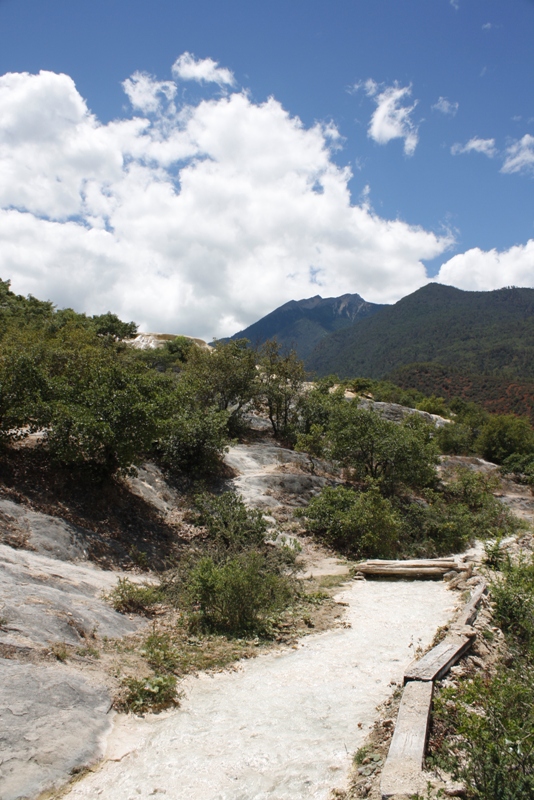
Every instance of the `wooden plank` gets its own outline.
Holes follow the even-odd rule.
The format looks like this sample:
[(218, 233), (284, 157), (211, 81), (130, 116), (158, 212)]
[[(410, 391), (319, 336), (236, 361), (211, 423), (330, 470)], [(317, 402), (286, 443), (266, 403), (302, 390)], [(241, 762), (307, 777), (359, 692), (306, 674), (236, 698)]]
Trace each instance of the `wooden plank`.
[(413, 681), (406, 685), (402, 697), (394, 733), (387, 758), (382, 771), (380, 788), (382, 800), (399, 796), (413, 796), (425, 790), (426, 782), (422, 770), (432, 698), (433, 688), (432, 682)]
[(471, 636), (454, 634), (448, 636), (420, 659), (412, 662), (408, 667), (404, 676), (405, 683), (409, 681), (418, 681), (429, 682), (441, 679), (449, 670), (470, 648), (476, 636), (475, 630)]
[(476, 618), (478, 613), (478, 607), (483, 597), (487, 592), (487, 585), (484, 580), (480, 585), (476, 587), (468, 603), (464, 606), (455, 623), (455, 627), (458, 626), (472, 625)]

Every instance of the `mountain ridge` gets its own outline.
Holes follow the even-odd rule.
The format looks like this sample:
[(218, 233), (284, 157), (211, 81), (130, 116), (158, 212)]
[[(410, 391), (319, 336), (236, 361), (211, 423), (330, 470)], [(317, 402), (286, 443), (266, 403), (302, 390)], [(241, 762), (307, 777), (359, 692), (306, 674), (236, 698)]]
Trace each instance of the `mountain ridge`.
[(323, 298), (319, 295), (299, 300), (290, 300), (243, 330), (233, 335), (230, 339), (248, 338), (253, 346), (259, 346), (269, 339), (275, 338), (283, 348), (294, 349), (299, 357), (306, 361), (318, 343), (331, 333), (350, 326), (357, 320), (371, 316), (383, 307), (383, 305), (370, 303), (357, 294), (347, 293), (338, 297)]

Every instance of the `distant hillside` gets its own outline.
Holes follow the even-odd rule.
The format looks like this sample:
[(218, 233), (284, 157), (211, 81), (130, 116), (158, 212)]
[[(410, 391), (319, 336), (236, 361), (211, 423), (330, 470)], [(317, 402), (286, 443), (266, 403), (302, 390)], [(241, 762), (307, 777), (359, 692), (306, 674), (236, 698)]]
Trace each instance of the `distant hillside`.
[(358, 320), (350, 326), (324, 337), (306, 359), (306, 366), (321, 376), (335, 372), (341, 377), (363, 376), (381, 378), (406, 365), (424, 362), (434, 362), (461, 372), (500, 378), (507, 382), (534, 382), (534, 289), (509, 288), (488, 292), (470, 292), (439, 284), (431, 283), (391, 306), (382, 307), (372, 317)]
[(353, 325), (355, 321), (372, 316), (384, 306), (367, 302), (357, 294), (346, 294), (337, 298), (323, 298), (319, 296), (297, 301), (292, 300), (278, 308), (244, 330), (231, 337), (232, 339), (247, 338), (253, 346), (258, 346), (270, 339), (274, 338), (284, 347), (295, 349), (300, 358), (306, 360), (320, 341), (331, 333)]
[(499, 377), (476, 374), (433, 363), (429, 364), (415, 364), (402, 367), (385, 377), (404, 389), (415, 389), (426, 395), (436, 395), (449, 399), (456, 396), (481, 405), (491, 413), (507, 414), (512, 413), (522, 416), (528, 416), (534, 424), (534, 382), (527, 382)]

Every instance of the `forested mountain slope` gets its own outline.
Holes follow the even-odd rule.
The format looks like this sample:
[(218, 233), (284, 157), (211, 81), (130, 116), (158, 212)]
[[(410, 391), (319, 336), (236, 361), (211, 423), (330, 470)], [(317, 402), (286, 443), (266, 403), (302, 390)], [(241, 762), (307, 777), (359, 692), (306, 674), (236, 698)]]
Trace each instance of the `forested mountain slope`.
[(320, 375), (336, 373), (341, 377), (363, 376), (380, 378), (408, 364), (432, 362), (466, 372), (511, 380), (534, 381), (534, 288), (508, 288), (487, 292), (470, 292), (439, 284), (431, 283), (393, 305), (381, 308), (372, 317), (358, 320), (348, 328), (335, 332), (324, 338), (306, 360), (306, 366)]
[(371, 316), (385, 306), (367, 302), (357, 294), (348, 294), (335, 298), (323, 298), (318, 296), (298, 301), (293, 300), (283, 305), (242, 331), (235, 334), (232, 339), (247, 338), (255, 348), (270, 339), (276, 339), (283, 347), (295, 350), (300, 358), (305, 359), (311, 354), (317, 344), (327, 335), (352, 325), (356, 320)]

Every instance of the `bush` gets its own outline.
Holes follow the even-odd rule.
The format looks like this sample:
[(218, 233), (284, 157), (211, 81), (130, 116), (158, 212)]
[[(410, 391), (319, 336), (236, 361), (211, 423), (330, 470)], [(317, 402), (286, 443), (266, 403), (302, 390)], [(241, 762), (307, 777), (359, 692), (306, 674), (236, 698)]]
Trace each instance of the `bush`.
[(107, 598), (116, 610), (122, 613), (134, 613), (149, 616), (153, 613), (154, 607), (156, 605), (164, 600), (164, 594), (160, 586), (154, 585), (138, 584), (134, 583), (127, 578), (119, 578), (117, 586), (108, 593)]
[(513, 453), (504, 460), (501, 469), (501, 473), (505, 475), (513, 474), (515, 479), (523, 483), (534, 486), (534, 453), (524, 454)]
[(190, 408), (186, 406), (177, 409), (175, 414), (162, 425), (162, 433), (157, 446), (160, 462), (174, 474), (186, 473), (191, 477), (196, 478), (215, 473), (221, 468), (221, 457), (228, 443), (227, 425), (229, 413), (212, 408)]
[(359, 492), (342, 486), (334, 488), (326, 487), (319, 497), (313, 498), (308, 506), (300, 515), (305, 517), (307, 528), (327, 544), (359, 558), (388, 557), (394, 554), (398, 547), (398, 540), (401, 529), (401, 519), (388, 499), (381, 496), (377, 486), (372, 484), (366, 492)]
[(506, 458), (514, 454), (534, 454), (534, 432), (527, 420), (511, 415), (496, 415), (489, 418), (482, 428), (475, 444), (477, 450), (487, 460), (500, 464), (504, 462)]
[(534, 556), (514, 563), (508, 559), (503, 565), (501, 575), (495, 578), (491, 586), (491, 593), (494, 604), (494, 615), (495, 619), (507, 636), (512, 647), (522, 653), (534, 655)]
[(217, 547), (234, 551), (262, 546), (264, 544), (267, 525), (261, 513), (257, 510), (249, 509), (235, 492), (228, 491), (220, 495), (200, 494), (195, 501), (197, 512), (195, 523), (205, 527), (210, 541)]
[(125, 678), (122, 683), (126, 690), (125, 694), (120, 704), (121, 709), (135, 713), (154, 712), (160, 711), (166, 708), (179, 705), (179, 701), (176, 691), (177, 680), (175, 676), (166, 674), (167, 675), (156, 675), (147, 679)]
[(453, 422), (440, 427), (436, 434), (436, 442), (441, 453), (453, 455), (467, 455), (473, 452), (473, 445), (475, 436), (471, 427), (460, 422)]
[(445, 690), (436, 705), (434, 725), (441, 720), (455, 728), (452, 747), (446, 747), (444, 767), (453, 770), (454, 776), (463, 780), (470, 791), (469, 796), (481, 800), (526, 800), (534, 797), (534, 673), (531, 664), (522, 663), (510, 669), (501, 668), (493, 678), (478, 676), (471, 681), (465, 682), (457, 689)]
[(235, 634), (243, 632), (263, 631), (269, 616), (279, 611), (287, 605), (294, 593), (292, 585), (288, 578), (273, 571), (271, 565), (265, 555), (257, 551), (249, 550), (229, 558), (221, 563), (217, 563), (211, 556), (205, 556), (199, 559), (189, 574), (186, 584), (186, 594), (195, 619), (206, 629)]

